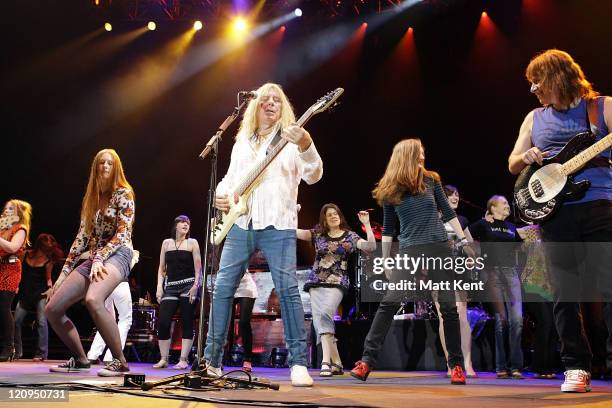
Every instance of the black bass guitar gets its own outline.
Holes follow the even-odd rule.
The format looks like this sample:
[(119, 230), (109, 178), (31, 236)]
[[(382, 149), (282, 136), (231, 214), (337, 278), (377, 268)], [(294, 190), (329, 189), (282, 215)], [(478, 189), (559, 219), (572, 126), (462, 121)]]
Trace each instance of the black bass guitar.
[(579, 182), (574, 181), (572, 175), (586, 165), (587, 162), (612, 145), (612, 133), (596, 142), (595, 136), (589, 132), (584, 132), (576, 135), (567, 143), (559, 153), (552, 157), (544, 159), (541, 166), (536, 163), (530, 165), (523, 169), (519, 175), (514, 188), (514, 201), (521, 218), (527, 222), (539, 223), (545, 221), (551, 217), (564, 201), (578, 198), (592, 185), (587, 179)]

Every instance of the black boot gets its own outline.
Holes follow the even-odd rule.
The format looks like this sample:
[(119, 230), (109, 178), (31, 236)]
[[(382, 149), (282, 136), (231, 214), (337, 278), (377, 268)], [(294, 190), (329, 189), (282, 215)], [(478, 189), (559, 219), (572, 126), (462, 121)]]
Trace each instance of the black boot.
[(15, 358), (15, 351), (14, 346), (15, 345), (11, 344), (5, 346), (0, 354), (0, 362), (4, 362), (11, 361)]

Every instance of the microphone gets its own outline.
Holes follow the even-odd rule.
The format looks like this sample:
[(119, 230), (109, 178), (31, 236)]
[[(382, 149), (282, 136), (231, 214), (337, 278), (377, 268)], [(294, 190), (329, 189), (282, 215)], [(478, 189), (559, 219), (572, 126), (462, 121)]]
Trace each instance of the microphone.
[(258, 96), (256, 91), (242, 91), (238, 92), (238, 98), (252, 99), (256, 99)]

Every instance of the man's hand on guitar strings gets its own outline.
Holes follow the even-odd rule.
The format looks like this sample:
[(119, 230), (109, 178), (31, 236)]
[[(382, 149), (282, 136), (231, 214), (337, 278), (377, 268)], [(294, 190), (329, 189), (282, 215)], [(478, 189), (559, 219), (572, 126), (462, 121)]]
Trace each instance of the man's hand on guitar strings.
[(543, 159), (549, 155), (548, 151), (543, 152), (535, 146), (524, 152), (522, 158), (523, 162), (529, 165), (535, 162), (540, 165), (543, 163)]

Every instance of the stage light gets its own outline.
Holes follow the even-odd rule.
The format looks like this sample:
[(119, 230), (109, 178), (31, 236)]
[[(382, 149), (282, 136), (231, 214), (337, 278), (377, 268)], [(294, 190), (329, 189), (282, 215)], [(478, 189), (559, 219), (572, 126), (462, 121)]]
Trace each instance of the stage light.
[(487, 13), (488, 12), (484, 11), (481, 13), (481, 17), (485, 18), (487, 17)]
[(286, 26), (284, 25), (280, 27), (280, 31), (283, 32), (287, 31), (286, 30)]
[(300, 8), (296, 8), (294, 11), (295, 16), (300, 17), (301, 17), (303, 13), (301, 9)]
[(152, 21), (148, 22), (148, 26), (147, 24), (148, 29), (152, 31), (156, 29), (156, 23)]
[(365, 29), (367, 28), (368, 24), (367, 22), (363, 22), (361, 26), (364, 30)]
[(198, 31), (199, 29), (200, 31), (203, 27), (203, 25), (201, 21), (197, 20), (197, 22), (196, 20), (193, 26), (194, 30)]
[(238, 33), (246, 31), (248, 27), (247, 21), (244, 18), (240, 17), (236, 17), (233, 23), (233, 28), (234, 32)]
[(104, 24), (104, 29), (108, 32), (112, 31), (112, 25), (108, 22)]

